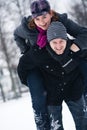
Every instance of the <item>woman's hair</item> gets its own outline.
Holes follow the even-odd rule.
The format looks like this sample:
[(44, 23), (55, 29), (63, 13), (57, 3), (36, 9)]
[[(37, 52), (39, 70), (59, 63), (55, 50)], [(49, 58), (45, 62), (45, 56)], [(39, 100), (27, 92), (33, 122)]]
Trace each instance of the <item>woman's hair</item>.
[[(52, 13), (52, 16), (51, 21), (58, 21), (58, 16), (56, 12), (52, 10), (50, 10), (52, 11), (48, 13)], [(30, 19), (32, 20), (28, 23), (28, 27), (34, 29), (32, 28), (36, 28), (36, 26), (34, 22), (34, 19)]]

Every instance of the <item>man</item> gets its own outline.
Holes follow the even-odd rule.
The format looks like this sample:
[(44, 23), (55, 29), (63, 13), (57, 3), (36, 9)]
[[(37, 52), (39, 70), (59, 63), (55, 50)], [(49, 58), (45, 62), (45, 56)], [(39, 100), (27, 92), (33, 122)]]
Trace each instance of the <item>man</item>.
[[(62, 108), (62, 101), (60, 105), (58, 105), (58, 103), (60, 102), (61, 98), (66, 102), (71, 112), (75, 122), (76, 130), (84, 130), (84, 128), (87, 129), (82, 122), (84, 118), (82, 118), (82, 116), (84, 117), (83, 111), (81, 108), (83, 103), (81, 97), (79, 97), (82, 91), (82, 86), (84, 86), (80, 84), (81, 82), (79, 81), (83, 81), (83, 77), (82, 79), (81, 74), (79, 78), (80, 71), (79, 68), (78, 64), (79, 65), (80, 60), (86, 56), (87, 50), (80, 50), (75, 53), (73, 51), (76, 51), (74, 50), (78, 48), (76, 47), (72, 52), (73, 47), (72, 49), (71, 46), (73, 42), (67, 39), (67, 33), (65, 28), (64, 25), (59, 22), (53, 22), (49, 27), (47, 33), (47, 38), (49, 43), (48, 48), (48, 50), (52, 57), (54, 57), (56, 61), (58, 61), (62, 69), (63, 67), (64, 71), (64, 74), (63, 71), (61, 71), (58, 81), (59, 80), (58, 82), (61, 82), (61, 84), (56, 84), (60, 86), (58, 86), (54, 94), (54, 95), (59, 94), (57, 95), (59, 96), (54, 99), (54, 102), (57, 101), (57, 106), (56, 104), (53, 104), (48, 107), (48, 109), (50, 114), (51, 122), (51, 126), (53, 129), (57, 128), (57, 130), (63, 130), (62, 121), (62, 112), (61, 114)], [(62, 93), (58, 94), (58, 90), (61, 89)], [(49, 98), (50, 100), (51, 98), (48, 94)], [(61, 76), (61, 72), (63, 75), (64, 76)], [(54, 93), (50, 91), (50, 93), (51, 93), (53, 94)], [(60, 99), (59, 100), (59, 101), (56, 99)], [(47, 79), (49, 80), (48, 77)], [(60, 69), (59, 70), (60, 72)], [(79, 96), (76, 96), (77, 95)]]

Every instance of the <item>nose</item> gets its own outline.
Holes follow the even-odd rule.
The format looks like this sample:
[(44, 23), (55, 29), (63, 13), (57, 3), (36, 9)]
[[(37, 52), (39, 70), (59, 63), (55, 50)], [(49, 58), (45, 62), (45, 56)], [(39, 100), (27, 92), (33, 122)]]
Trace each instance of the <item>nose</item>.
[(44, 26), (45, 24), (44, 20), (41, 20), (40, 22), (40, 26)]
[(57, 50), (60, 50), (61, 48), (61, 44), (59, 43), (58, 42), (55, 46), (56, 51)]

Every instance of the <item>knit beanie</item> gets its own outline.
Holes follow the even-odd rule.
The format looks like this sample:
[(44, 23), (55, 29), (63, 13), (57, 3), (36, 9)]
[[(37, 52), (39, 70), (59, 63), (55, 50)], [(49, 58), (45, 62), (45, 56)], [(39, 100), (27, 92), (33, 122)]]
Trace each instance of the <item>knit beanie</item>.
[(67, 32), (65, 27), (61, 22), (55, 21), (57, 22), (52, 22), (49, 26), (47, 32), (47, 38), (48, 42), (49, 42), (54, 39), (59, 38), (61, 38), (67, 40)]
[(32, 2), (30, 6), (31, 13), (33, 18), (34, 18), (41, 15), (45, 14), (50, 11), (50, 5), (48, 1), (46, 0), (36, 0)]

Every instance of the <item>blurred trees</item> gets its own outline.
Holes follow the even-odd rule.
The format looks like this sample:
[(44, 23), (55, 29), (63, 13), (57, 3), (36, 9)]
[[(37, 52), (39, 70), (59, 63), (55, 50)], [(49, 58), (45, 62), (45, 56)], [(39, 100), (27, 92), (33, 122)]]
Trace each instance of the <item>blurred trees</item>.
[[(29, 15), (30, 12), (29, 9), (30, 4), (31, 0), (25, 0), (27, 1), (21, 0), (12, 0), (8, 1), (10, 0), (4, 1), (6, 0), (0, 0), (0, 62), (3, 61), (2, 64), (1, 66), (0, 64), (0, 72), (3, 72), (3, 69), (6, 68), (8, 69), (10, 78), (11, 80), (11, 90), (14, 94), (14, 98), (15, 97), (21, 96), (21, 90), (20, 85), (21, 85), (17, 75), (16, 70), (18, 62), (20, 56), (20, 52), (14, 40), (14, 35), (13, 37), (14, 30), (18, 25), (21, 21), (21, 20), (25, 15)], [(2, 76), (4, 77), (3, 73), (1, 73), (0, 76), (0, 84), (1, 84), (0, 86), (4, 101), (5, 101), (4, 89), (4, 85), (1, 82)]]
[(79, 24), (87, 27), (87, 0), (78, 0), (80, 1), (76, 1), (75, 4), (74, 3), (71, 7), (71, 11), (70, 14), (72, 15), (75, 20), (75, 22), (76, 20), (78, 24), (79, 22)]

